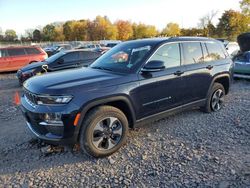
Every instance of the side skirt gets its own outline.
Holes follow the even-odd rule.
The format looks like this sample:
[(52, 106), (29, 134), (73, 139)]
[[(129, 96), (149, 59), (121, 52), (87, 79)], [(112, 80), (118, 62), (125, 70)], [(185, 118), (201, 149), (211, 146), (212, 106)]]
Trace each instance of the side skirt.
[(202, 100), (195, 101), (190, 103), (173, 108), (156, 114), (151, 115), (141, 119), (137, 120), (135, 124), (135, 128), (137, 126), (141, 126), (139, 125), (149, 123), (163, 118), (172, 114), (183, 111), (190, 108), (204, 106), (206, 102), (206, 99), (202, 99)]

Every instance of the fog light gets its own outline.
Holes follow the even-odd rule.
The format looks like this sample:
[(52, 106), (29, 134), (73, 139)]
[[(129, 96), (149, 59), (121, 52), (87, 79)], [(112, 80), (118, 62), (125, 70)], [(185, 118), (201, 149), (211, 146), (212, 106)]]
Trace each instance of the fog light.
[(63, 123), (61, 119), (61, 114), (59, 113), (45, 113), (43, 118), (44, 120), (44, 122), (41, 122), (38, 124), (43, 125), (58, 126), (63, 126)]

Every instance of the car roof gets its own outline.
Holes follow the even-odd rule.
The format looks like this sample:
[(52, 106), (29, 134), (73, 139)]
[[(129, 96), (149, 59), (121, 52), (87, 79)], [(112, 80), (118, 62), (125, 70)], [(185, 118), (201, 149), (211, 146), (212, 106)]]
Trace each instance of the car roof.
[(125, 43), (134, 43), (134, 42), (143, 44), (148, 45), (156, 45), (167, 42), (188, 41), (213, 41), (217, 42), (217, 40), (211, 38), (203, 37), (192, 37), (186, 36), (188, 37), (183, 36), (181, 37), (164, 37), (150, 38), (140, 39), (128, 41)]
[(0, 47), (0, 49), (11, 49), (24, 48), (41, 48), (38, 46), (9, 46), (7, 47)]
[(75, 49), (71, 50), (67, 50), (63, 51), (66, 53), (75, 52), (84, 52), (97, 53), (95, 52), (90, 50), (84, 49)]

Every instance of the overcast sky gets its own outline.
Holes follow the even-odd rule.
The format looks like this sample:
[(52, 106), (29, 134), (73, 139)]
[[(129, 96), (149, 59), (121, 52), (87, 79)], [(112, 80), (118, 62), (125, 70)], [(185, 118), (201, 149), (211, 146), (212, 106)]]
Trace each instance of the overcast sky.
[(65, 21), (75, 19), (93, 19), (98, 15), (104, 16), (106, 14), (112, 22), (120, 19), (129, 20), (137, 23), (142, 22), (148, 24), (155, 25), (159, 29), (163, 29), (168, 22), (176, 22), (182, 27), (188, 28), (197, 26), (200, 18), (213, 10), (218, 11), (217, 17), (214, 20), (215, 25), (218, 21), (218, 19), (224, 11), (230, 9), (239, 10), (239, 0), (121, 0), (44, 0), (0, 0), (0, 26), (4, 32), (7, 29), (15, 29), (19, 35), (24, 33), (25, 29), (34, 28), (58, 21)]

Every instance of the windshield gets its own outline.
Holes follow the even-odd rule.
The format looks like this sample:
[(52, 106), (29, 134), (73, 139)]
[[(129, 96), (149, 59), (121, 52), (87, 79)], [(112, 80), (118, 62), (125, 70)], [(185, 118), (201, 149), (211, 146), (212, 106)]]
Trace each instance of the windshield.
[(126, 43), (122, 43), (118, 45), (112, 49), (107, 52), (94, 62), (90, 67), (92, 68), (108, 70), (116, 72), (127, 73), (131, 72), (132, 69), (136, 69), (137, 67), (141, 65), (141, 63), (143, 60), (147, 55), (152, 48), (152, 46), (144, 43), (132, 42), (128, 42)]
[(58, 53), (56, 53), (56, 54), (51, 56), (44, 61), (50, 63), (53, 62), (65, 54), (66, 53), (62, 51)]

